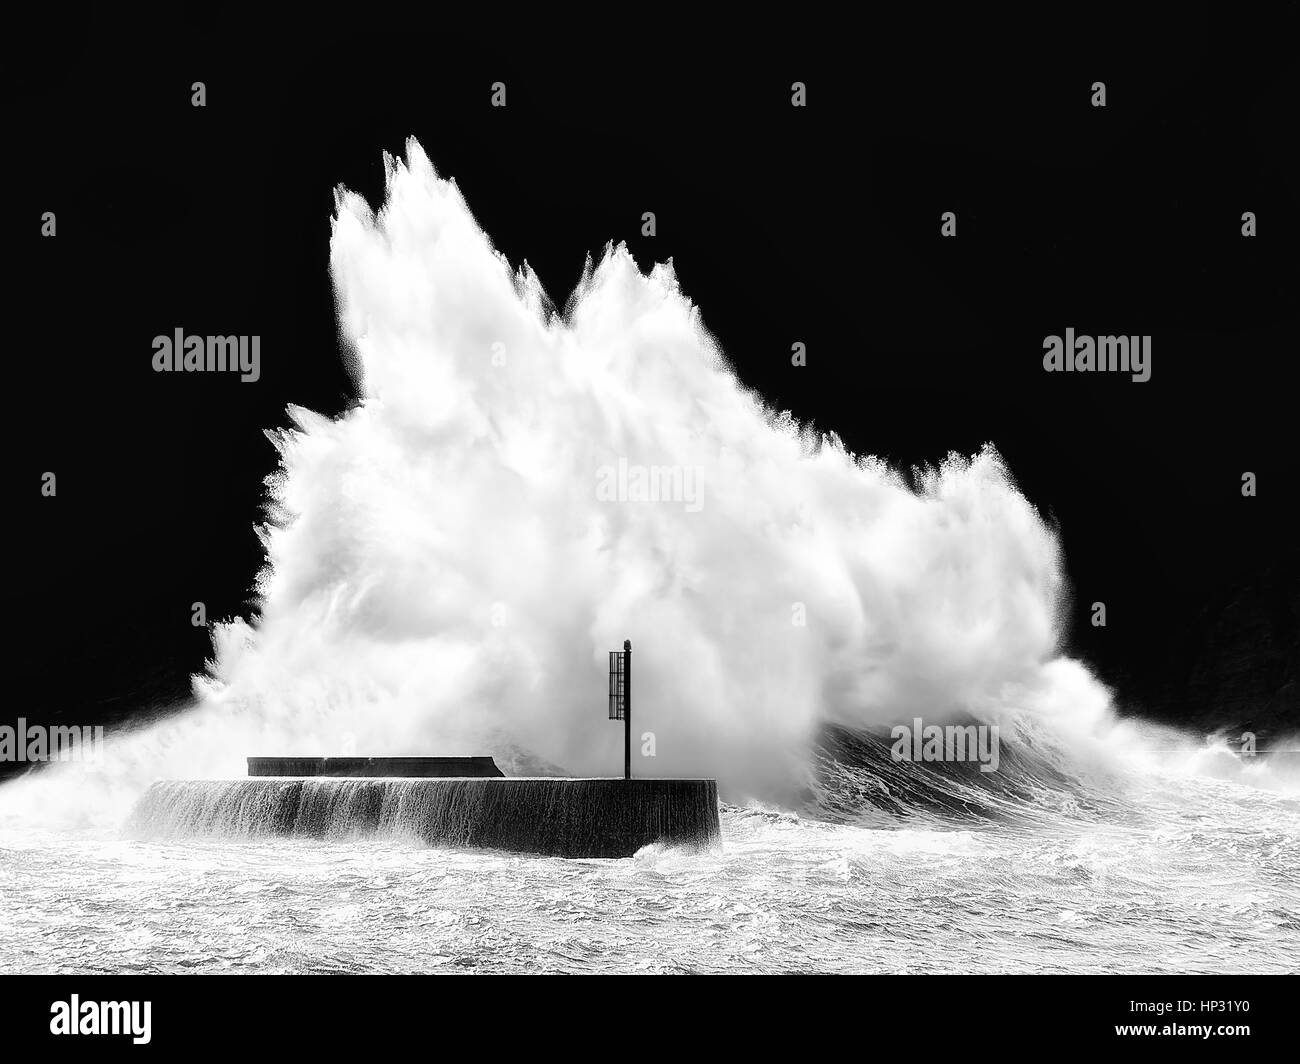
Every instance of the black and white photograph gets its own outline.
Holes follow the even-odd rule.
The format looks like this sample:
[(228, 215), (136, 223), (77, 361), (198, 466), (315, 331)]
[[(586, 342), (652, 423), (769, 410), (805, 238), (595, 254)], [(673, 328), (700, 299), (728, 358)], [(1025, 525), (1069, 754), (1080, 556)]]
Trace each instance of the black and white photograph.
[[(86, 13), (13, 30), (2, 74), (10, 457), (6, 472), (10, 698), (0, 714), (0, 1018), (23, 1052), (188, 1052), (230, 1044), (287, 1054), (331, 1046), (329, 1015), (406, 1014), (366, 1029), (374, 1051), (396, 1051), (411, 1020), (564, 1046), (598, 1013), (618, 1040), (659, 1052), (740, 1012), (850, 1011), (960, 1049), (978, 1022), (1058, 1048), (1265, 1050), (1294, 1028), (1292, 975), (1300, 973), (1300, 296), (1295, 6), (1187, 5), (1160, 11), (930, 9), (893, 22), (870, 9), (511, 14), (505, 9), (314, 12), (312, 28), (238, 17)], [(711, 987), (709, 1008), (671, 979), (579, 990), (436, 977), (555, 975), (866, 976)]]

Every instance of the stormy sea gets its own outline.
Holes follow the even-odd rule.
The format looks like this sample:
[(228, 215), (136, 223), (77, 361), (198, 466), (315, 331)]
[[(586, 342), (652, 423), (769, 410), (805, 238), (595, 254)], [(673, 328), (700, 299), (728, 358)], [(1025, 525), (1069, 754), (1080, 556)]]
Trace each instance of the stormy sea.
[[(381, 209), (338, 189), (330, 254), (340, 330), (356, 400), (340, 418), (291, 409), (293, 428), (271, 432), (281, 464), (267, 484), (256, 614), (214, 624), (212, 655), (189, 704), (133, 729), (115, 729), (95, 759), (47, 764), (0, 787), (0, 969), (9, 972), (1289, 972), (1300, 958), (1300, 769), (1292, 741), (1255, 754), (1239, 735), (1190, 733), (1117, 713), (1114, 694), (1066, 651), (1069, 586), (1058, 531), (1021, 493), (996, 447), (901, 471), (775, 409), (740, 383), (667, 261), (644, 273), (624, 246), (609, 247), (557, 309), (526, 264), (516, 270), (494, 249), (461, 193), (411, 140), (403, 159), (387, 158), (387, 195)], [(638, 650), (634, 774), (718, 780), (722, 837), (709, 847), (647, 846), (626, 860), (565, 859), (432, 845), (400, 815), (377, 831), (339, 805), (308, 831), (277, 831), (217, 804), (195, 818), (149, 789), (157, 780), (239, 781), (249, 755), (491, 755), (508, 776), (611, 776), (622, 766), (623, 734), (605, 718), (607, 653), (628, 637)], [(980, 735), (979, 758), (926, 757), (913, 732), (952, 726)]]

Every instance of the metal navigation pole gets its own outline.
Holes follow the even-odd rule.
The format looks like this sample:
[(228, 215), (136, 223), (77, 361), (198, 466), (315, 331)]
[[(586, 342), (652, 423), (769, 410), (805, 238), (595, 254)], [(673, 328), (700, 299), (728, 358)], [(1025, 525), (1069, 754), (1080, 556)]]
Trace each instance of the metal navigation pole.
[(625, 640), (623, 650), (609, 652), (610, 663), (609, 684), (609, 719), (622, 719), (625, 724), (624, 765), (625, 772), (624, 779), (631, 780), (631, 647), (630, 640)]
[(631, 647), (630, 640), (624, 640), (624, 712), (625, 734), (625, 780), (631, 780)]

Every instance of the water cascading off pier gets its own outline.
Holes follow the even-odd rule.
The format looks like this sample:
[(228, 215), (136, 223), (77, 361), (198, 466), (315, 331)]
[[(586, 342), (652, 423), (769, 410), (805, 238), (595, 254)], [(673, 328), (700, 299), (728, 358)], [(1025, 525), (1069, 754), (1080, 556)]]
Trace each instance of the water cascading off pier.
[(243, 780), (156, 781), (134, 809), (127, 831), (137, 838), (288, 836), (325, 839), (373, 836), (415, 838), (434, 846), (496, 849), (568, 858), (624, 858), (653, 843), (704, 848), (720, 838), (716, 781), (699, 779), (429, 778), (308, 778), (262, 777)]

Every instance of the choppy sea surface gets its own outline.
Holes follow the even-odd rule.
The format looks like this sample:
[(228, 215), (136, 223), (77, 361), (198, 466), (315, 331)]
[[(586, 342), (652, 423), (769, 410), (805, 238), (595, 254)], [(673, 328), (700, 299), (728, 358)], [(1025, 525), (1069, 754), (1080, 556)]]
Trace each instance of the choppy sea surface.
[(402, 839), (196, 838), (164, 841), (0, 828), (0, 971), (41, 973), (620, 972), (1294, 972), (1300, 969), (1300, 800), (1236, 782), (1176, 777), (1153, 779), (1103, 815), (1066, 809), (1015, 822), (958, 824), (904, 816), (866, 826), (755, 808), (722, 807), (722, 847), (702, 854), (650, 846), (628, 860), (573, 860), (432, 848)]

